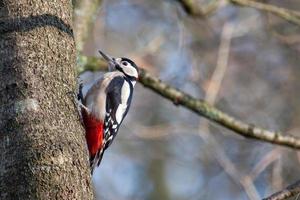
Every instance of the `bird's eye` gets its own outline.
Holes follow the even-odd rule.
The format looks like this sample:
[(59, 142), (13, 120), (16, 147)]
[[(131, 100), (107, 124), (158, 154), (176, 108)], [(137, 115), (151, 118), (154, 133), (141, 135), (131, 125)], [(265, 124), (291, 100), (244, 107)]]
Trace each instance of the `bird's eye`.
[(128, 64), (125, 60), (124, 62), (123, 60), (122, 65), (127, 66)]

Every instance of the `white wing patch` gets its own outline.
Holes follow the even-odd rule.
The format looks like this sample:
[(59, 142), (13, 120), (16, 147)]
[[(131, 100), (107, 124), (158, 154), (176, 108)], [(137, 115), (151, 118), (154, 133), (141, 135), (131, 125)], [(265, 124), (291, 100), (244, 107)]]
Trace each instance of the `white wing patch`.
[(121, 89), (121, 104), (127, 104), (127, 101), (129, 97), (130, 93), (130, 86), (128, 82), (126, 81), (124, 81), (124, 83)]
[(122, 120), (127, 107), (127, 105), (125, 104), (120, 104), (117, 109), (116, 114), (116, 120), (118, 124), (120, 124)]
[(126, 81), (124, 81), (124, 83), (121, 89), (121, 103), (118, 107), (116, 111), (116, 119), (118, 124), (120, 124), (123, 118), (124, 114), (126, 111), (127, 107), (127, 103), (130, 93), (130, 87), (128, 82)]
[(114, 129), (116, 129), (118, 125), (116, 124), (115, 124), (111, 127)]

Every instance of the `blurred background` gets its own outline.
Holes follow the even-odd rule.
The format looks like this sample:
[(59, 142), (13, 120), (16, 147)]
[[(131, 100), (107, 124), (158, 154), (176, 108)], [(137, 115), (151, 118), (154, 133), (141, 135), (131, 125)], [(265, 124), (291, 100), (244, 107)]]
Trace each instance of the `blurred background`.
[[(75, 0), (74, 25), (79, 54), (99, 57), (97, 51), (100, 49), (115, 57), (127, 57), (132, 59), (142, 68), (147, 70), (167, 83), (198, 98), (205, 99), (223, 111), (243, 121), (269, 129), (299, 136), (300, 126), (300, 84), (298, 83), (300, 74), (300, 27), (274, 15), (254, 9), (220, 1), (206, 0), (192, 1), (195, 9), (204, 10), (212, 7), (211, 12), (196, 15), (188, 11), (179, 0), (109, 0), (95, 1)], [(99, 200), (137, 200), (141, 199), (186, 200), (208, 199), (213, 200), (226, 199), (256, 200), (282, 189), (300, 178), (300, 154), (293, 150), (242, 137), (200, 117), (185, 108), (177, 106), (137, 83), (131, 109), (124, 122), (114, 143), (106, 152), (100, 167), (96, 171), (93, 177), (95, 192)], [(265, 0), (261, 2), (300, 11), (299, 0)], [(102, 72), (85, 72), (80, 76), (86, 83), (100, 77)]]

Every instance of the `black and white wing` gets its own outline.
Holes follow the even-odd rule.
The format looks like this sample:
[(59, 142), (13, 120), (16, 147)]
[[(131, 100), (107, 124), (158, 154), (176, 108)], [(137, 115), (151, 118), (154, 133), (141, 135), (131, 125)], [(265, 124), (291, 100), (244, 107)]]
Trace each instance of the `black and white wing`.
[(132, 84), (121, 76), (117, 76), (112, 79), (108, 86), (106, 90), (107, 95), (106, 104), (106, 112), (104, 120), (104, 142), (103, 151), (107, 149), (111, 145), (117, 134), (120, 126), (129, 109), (132, 97), (133, 88)]

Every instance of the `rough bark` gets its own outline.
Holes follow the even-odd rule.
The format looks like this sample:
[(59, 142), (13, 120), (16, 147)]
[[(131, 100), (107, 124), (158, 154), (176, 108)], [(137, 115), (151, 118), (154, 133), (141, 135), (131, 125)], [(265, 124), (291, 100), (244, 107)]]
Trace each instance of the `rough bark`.
[(74, 39), (71, 24), (72, 18), (71, 13), (71, 1), (16, 0), (0, 0), (0, 141), (0, 199), (93, 199), (88, 164), (88, 155), (85, 143), (83, 130), (79, 122), (75, 107), (69, 94), (75, 87), (75, 72), (74, 68), (76, 59)]

